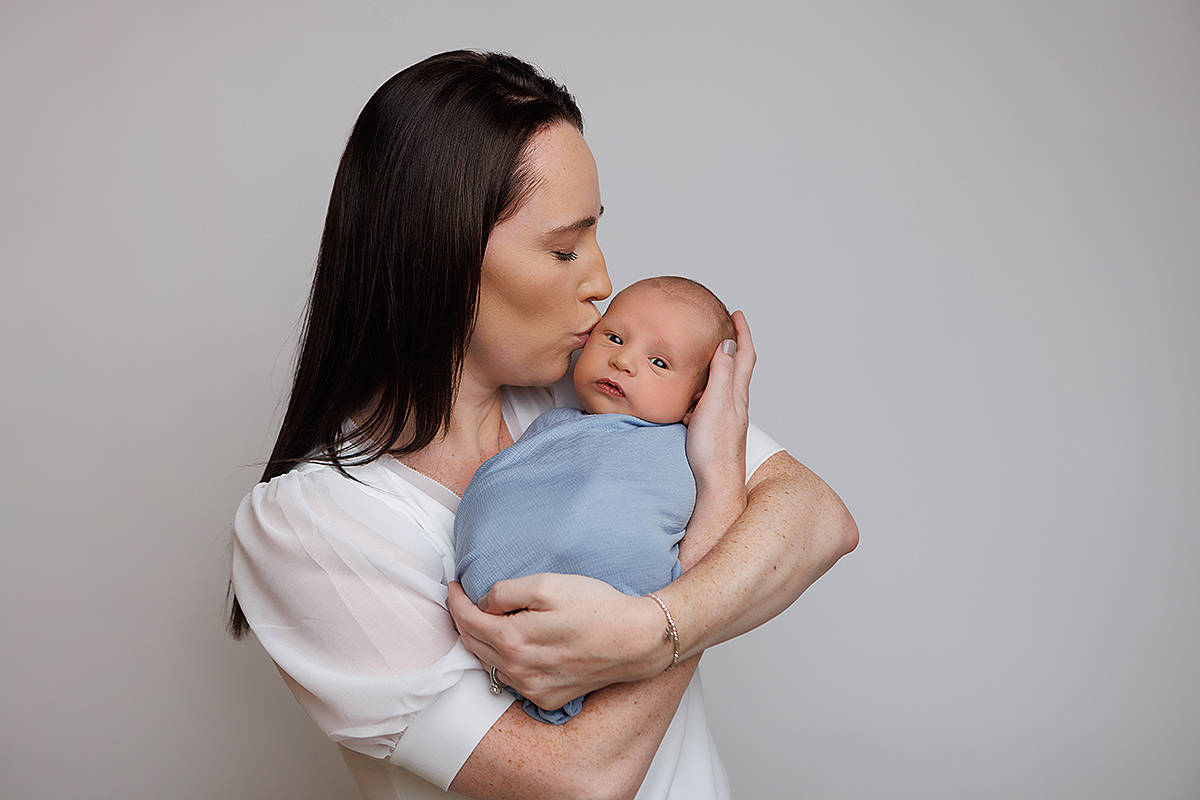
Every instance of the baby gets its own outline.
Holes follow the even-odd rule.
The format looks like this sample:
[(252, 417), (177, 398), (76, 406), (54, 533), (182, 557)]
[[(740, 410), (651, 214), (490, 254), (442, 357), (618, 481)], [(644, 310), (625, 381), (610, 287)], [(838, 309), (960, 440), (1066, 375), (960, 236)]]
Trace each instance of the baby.
[(721, 340), (736, 338), (733, 322), (724, 304), (703, 285), (682, 277), (645, 278), (621, 291), (610, 303), (608, 310), (593, 330), (575, 366), (573, 383), (582, 407), (588, 413), (616, 413), (633, 415), (649, 422), (687, 424), (707, 382), (709, 362)]
[[(580, 574), (603, 580), (624, 593), (641, 596), (662, 588), (681, 574), (677, 549), (696, 502), (696, 486), (685, 453), (686, 426), (707, 383), (708, 365), (721, 340), (737, 337), (727, 308), (708, 289), (689, 279), (672, 276), (644, 279), (619, 292), (591, 333), (574, 367), (573, 384), (583, 410), (560, 406), (542, 413), (513, 445), (480, 465), (463, 495), (455, 519), (455, 546), (458, 577), (467, 595), (476, 603), (497, 581), (544, 572)], [(524, 700), (525, 712), (541, 720), (561, 724), (580, 711), (583, 697), (550, 711)]]

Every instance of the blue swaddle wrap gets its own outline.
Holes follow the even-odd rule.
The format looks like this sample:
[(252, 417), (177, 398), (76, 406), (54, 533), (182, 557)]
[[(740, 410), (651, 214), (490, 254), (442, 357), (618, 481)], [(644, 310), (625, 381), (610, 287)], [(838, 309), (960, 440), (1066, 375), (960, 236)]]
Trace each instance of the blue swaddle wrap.
[[(696, 485), (685, 455), (686, 427), (679, 423), (661, 425), (623, 414), (586, 414), (578, 409), (564, 407), (547, 410), (532, 423), (518, 441), (481, 465), (465, 490), (457, 511), (454, 530), (457, 575), (467, 595), (475, 602), (500, 580), (547, 572), (579, 574), (603, 580), (626, 594), (643, 595), (662, 588), (681, 574), (677, 549), (695, 505)], [(583, 697), (549, 712), (524, 699), (527, 714), (558, 725), (580, 712)]]

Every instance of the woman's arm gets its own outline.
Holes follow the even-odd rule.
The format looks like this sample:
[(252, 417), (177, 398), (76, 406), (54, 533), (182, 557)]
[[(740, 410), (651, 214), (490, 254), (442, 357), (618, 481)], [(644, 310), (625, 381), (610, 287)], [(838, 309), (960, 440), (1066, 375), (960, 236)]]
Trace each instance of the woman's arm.
[[(754, 472), (745, 495), (732, 491), (717, 497), (711, 487), (707, 502), (699, 502), (688, 527), (695, 565), (682, 577), (658, 593), (668, 604), (680, 628), (680, 665), (662, 674), (674, 651), (663, 639), (664, 617), (652, 600), (621, 595), (615, 623), (602, 612), (614, 590), (598, 580), (548, 573), (508, 582), (492, 595), (492, 603), (525, 603), (529, 610), (505, 617), (479, 611), (454, 583), (448, 604), (457, 621), (501, 641), (501, 651), (466, 633), (463, 640), (487, 662), (514, 671), (532, 691), (546, 691), (544, 706), (553, 707), (575, 696), (523, 662), (564, 664), (567, 671), (582, 671), (603, 660), (611, 674), (632, 664), (653, 676), (634, 683), (616, 683), (589, 695), (582, 713), (565, 726), (552, 726), (530, 719), (516, 703), (501, 717), (472, 753), (450, 787), (455, 791), (478, 798), (633, 797), (637, 792), (704, 648), (748, 630), (779, 613), (852, 547), (857, 531), (838, 529), (849, 518), (837, 497), (815, 476), (785, 453), (776, 453)], [(558, 644), (525, 642), (507, 623), (519, 618), (541, 633), (552, 634), (557, 599), (569, 594), (572, 610), (584, 627)], [(602, 643), (590, 660), (577, 652), (581, 642)], [(812, 535), (812, 531), (829, 531), (828, 540)], [(748, 615), (727, 611), (749, 605)], [(807, 498), (827, 493), (818, 503)]]
[[(746, 509), (723, 535), (697, 537), (720, 542), (699, 559), (706, 546), (682, 554), (699, 562), (661, 593), (677, 620), (685, 656), (743, 633), (778, 614), (858, 543), (857, 527), (840, 499), (824, 482), (785, 453), (776, 453), (757, 469), (746, 485)], [(462, 603), (449, 605), (466, 646), (484, 662), (500, 666), (515, 687), (543, 707), (556, 707), (571, 698), (617, 682), (646, 679), (654, 674), (656, 661), (646, 652), (645, 643), (661, 637), (661, 631), (643, 604), (654, 602), (585, 584), (577, 576), (540, 575), (498, 583), (481, 602), (488, 614)], [(739, 345), (732, 359), (718, 350), (709, 366), (709, 383), (689, 425), (688, 457), (697, 478), (699, 508), (707, 496), (732, 497), (743, 484), (749, 383), (755, 357), (749, 329), (741, 312), (733, 313)]]
[(580, 714), (563, 725), (552, 725), (530, 718), (516, 702), (503, 714), (476, 747), (451, 784), (450, 789), (474, 798), (493, 800), (531, 800), (569, 798), (634, 798), (698, 663), (696, 655), (653, 679), (609, 687), (589, 695)]
[[(712, 513), (707, 520), (717, 529), (689, 524), (688, 535), (704, 545), (680, 553), (687, 572), (657, 594), (666, 602), (678, 624), (682, 659), (748, 631), (777, 615), (858, 543), (857, 527), (838, 497), (819, 478), (782, 451), (768, 458), (753, 474), (740, 517), (727, 510)], [(454, 583), (448, 605), (467, 648), (488, 665), (497, 665), (512, 685), (543, 707), (556, 708), (570, 699), (610, 684), (651, 678), (671, 657), (662, 653), (662, 611), (650, 599), (626, 596), (600, 581), (573, 575), (543, 574), (498, 583), (484, 599), (487, 614), (475, 607)], [(726, 532), (719, 520), (737, 517)]]
[[(674, 648), (663, 641), (664, 615), (651, 599), (619, 595), (633, 606), (622, 621), (632, 630), (646, 631), (643, 642), (628, 642), (630, 657), (650, 663), (656, 680), (595, 693), (567, 726), (553, 726), (530, 719), (508, 699), (491, 697), (476, 657), (466, 651), (446, 609), (447, 591), (439, 581), (444, 562), (427, 529), (396, 508), (393, 495), (381, 493), (326, 468), (293, 471), (254, 488), (238, 507), (232, 538), (232, 579), (249, 621), (298, 701), (323, 732), (361, 755), (407, 769), (443, 788), (456, 779), (455, 788), (480, 797), (630, 797), (640, 785), (695, 666), (687, 661), (662, 675)], [(550, 576), (544, 587), (561, 594), (555, 579), (575, 579), (615, 593), (605, 582), (573, 576)], [(475, 608), (454, 583), (449, 598), (490, 621), (498, 619)], [(368, 465), (355, 474), (373, 482), (386, 477)]]
[[(675, 647), (664, 639), (665, 619), (660, 607), (648, 598), (629, 598), (632, 606), (623, 645), (631, 648), (639, 660), (653, 665), (654, 676), (638, 682), (617, 684), (589, 694), (581, 713), (564, 725), (555, 727), (532, 719), (514, 702), (479, 742), (451, 784), (451, 790), (476, 798), (634, 798), (700, 659), (699, 654), (682, 660), (666, 672)], [(699, 504), (688, 527), (688, 535), (711, 543), (746, 504), (744, 492), (717, 497), (710, 493), (706, 504)], [(450, 589), (449, 606), (468, 618), (478, 614), (485, 623), (496, 618), (477, 609), (455, 582)], [(557, 579), (578, 576), (538, 575), (547, 596), (555, 593)], [(585, 588), (613, 591), (607, 584), (583, 577)], [(652, 633), (639, 639), (628, 636), (629, 630), (650, 629)]]
[(747, 507), (728, 530), (695, 565), (658, 594), (672, 609), (679, 631), (682, 658), (745, 633), (779, 614), (840, 559), (858, 545), (858, 528), (839, 498), (823, 481), (785, 452), (778, 452), (757, 469), (748, 484)]
[(731, 359), (719, 348), (710, 362), (708, 383), (688, 427), (687, 452), (701, 498), (739, 493), (746, 482), (747, 508), (712, 548), (696, 548), (706, 553), (695, 566), (659, 594), (667, 603), (678, 605), (682, 652), (689, 655), (745, 632), (777, 615), (858, 543), (857, 528), (841, 500), (821, 480), (786, 453), (775, 453), (745, 481), (745, 450), (751, 373), (757, 359), (745, 314), (739, 311), (732, 315), (738, 338)]

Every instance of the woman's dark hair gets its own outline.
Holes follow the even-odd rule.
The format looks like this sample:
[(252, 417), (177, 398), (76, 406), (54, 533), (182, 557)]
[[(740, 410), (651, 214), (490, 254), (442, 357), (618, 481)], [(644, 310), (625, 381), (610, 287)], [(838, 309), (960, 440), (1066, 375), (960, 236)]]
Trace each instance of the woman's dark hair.
[[(405, 454), (425, 448), (448, 423), (465, 353), (475, 322), (483, 256), (491, 228), (517, 210), (536, 182), (523, 157), (530, 138), (553, 123), (566, 122), (583, 131), (580, 110), (566, 89), (511, 55), (460, 50), (432, 56), (403, 70), (384, 83), (366, 103), (351, 132), (334, 181), (304, 325), (291, 395), (277, 440), (261, 479), (266, 482), (305, 461), (330, 464), (345, 474), (344, 467), (370, 462), (386, 452)], [(226, 596), (232, 600), (227, 629), (241, 639), (249, 626), (230, 584)], [(355, 431), (342, 428), (352, 414), (363, 414)], [(411, 418), (414, 431), (408, 440), (394, 447)]]

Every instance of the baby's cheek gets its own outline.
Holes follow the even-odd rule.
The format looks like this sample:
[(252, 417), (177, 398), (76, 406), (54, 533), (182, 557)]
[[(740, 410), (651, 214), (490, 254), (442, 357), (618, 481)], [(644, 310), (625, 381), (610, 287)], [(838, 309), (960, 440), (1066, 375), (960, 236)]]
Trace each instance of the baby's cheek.
[(662, 424), (666, 424), (679, 422), (687, 409), (684, 402), (686, 395), (678, 386), (658, 385), (639, 399), (641, 407), (633, 411), (635, 415), (648, 421)]

